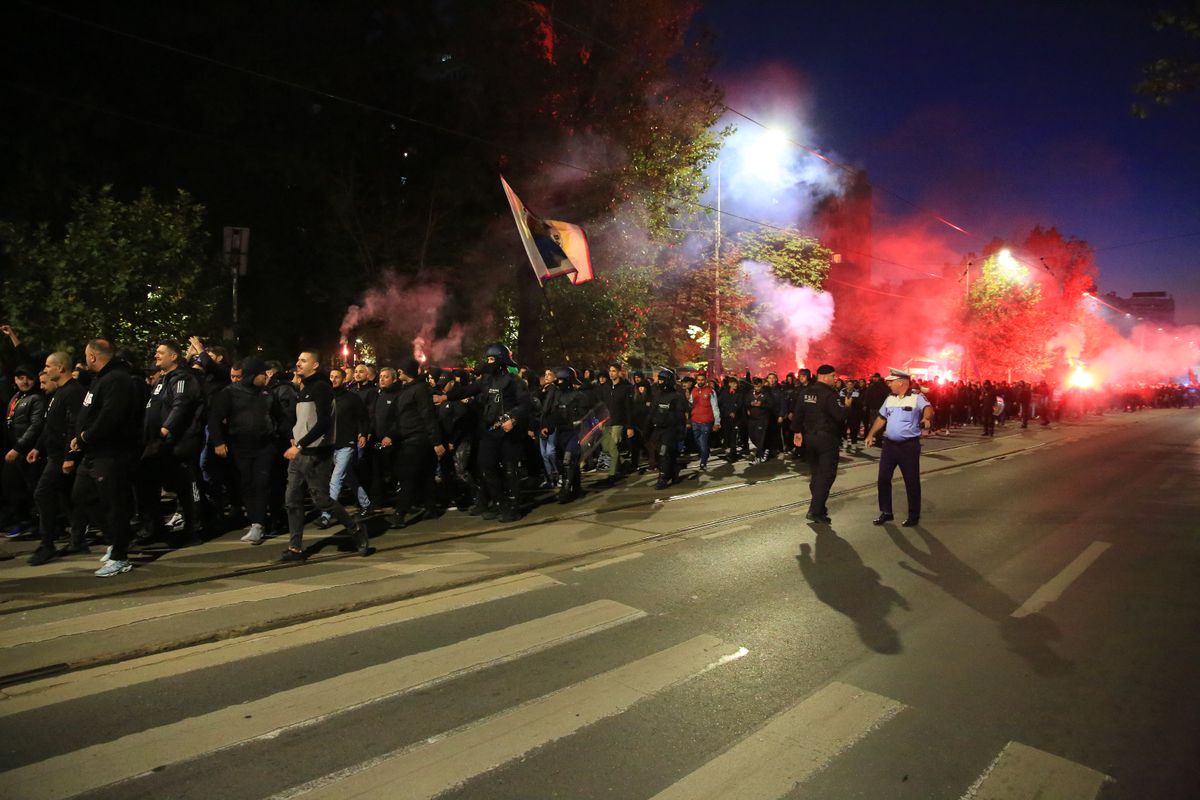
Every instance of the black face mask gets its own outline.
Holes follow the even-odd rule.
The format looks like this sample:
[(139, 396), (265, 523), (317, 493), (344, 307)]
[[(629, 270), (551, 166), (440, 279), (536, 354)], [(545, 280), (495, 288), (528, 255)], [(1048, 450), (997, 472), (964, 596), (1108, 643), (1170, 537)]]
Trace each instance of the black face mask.
[(481, 365), (480, 370), (483, 375), (500, 375), (503, 369), (502, 365), (497, 362), (488, 362)]

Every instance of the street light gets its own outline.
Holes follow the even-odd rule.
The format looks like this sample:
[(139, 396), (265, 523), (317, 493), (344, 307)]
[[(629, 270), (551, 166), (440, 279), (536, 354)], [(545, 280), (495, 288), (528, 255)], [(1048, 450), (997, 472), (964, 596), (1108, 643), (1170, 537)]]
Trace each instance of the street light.
[[(770, 127), (763, 129), (762, 133), (746, 148), (741, 157), (745, 169), (756, 177), (766, 180), (777, 181), (792, 144), (789, 134), (781, 128)], [(715, 160), (717, 192), (715, 221), (713, 310), (709, 328), (709, 372), (715, 377), (723, 371), (720, 336), (721, 246), (722, 187), (722, 161), (719, 157)]]

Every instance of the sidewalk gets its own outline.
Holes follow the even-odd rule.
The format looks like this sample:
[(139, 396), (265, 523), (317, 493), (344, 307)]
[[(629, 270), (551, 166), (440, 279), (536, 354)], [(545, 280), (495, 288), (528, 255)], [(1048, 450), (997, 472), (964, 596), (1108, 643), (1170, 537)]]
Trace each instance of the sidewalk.
[[(679, 484), (664, 492), (653, 490), (654, 476), (633, 477), (614, 489), (592, 491), (568, 506), (543, 502), (518, 523), (500, 524), (455, 512), (400, 532), (384, 532), (381, 516), (372, 521), (373, 540), (380, 552), (368, 559), (336, 551), (343, 538), (310, 529), (309, 542), (322, 548), (305, 566), (269, 564), (284, 544), (279, 538), (257, 548), (237, 541), (240, 530), (198, 547), (140, 557), (138, 568), (125, 575), (103, 580), (92, 576), (98, 557), (64, 559), (42, 567), (29, 567), (20, 559), (1, 564), (0, 647), (5, 665), (0, 683), (25, 680), (27, 671), (59, 672), (263, 630), (546, 567), (594, 553), (703, 529), (716, 530), (756, 516), (806, 507), (808, 499), (806, 468), (781, 459), (766, 465), (712, 463), (705, 474), (688, 468)], [(1043, 429), (1011, 425), (993, 439), (981, 439), (976, 428), (927, 439), (923, 472), (927, 474), (1059, 443), (1134, 421), (1142, 415), (1112, 415)], [(876, 452), (842, 456), (834, 496), (870, 487), (876, 480)]]

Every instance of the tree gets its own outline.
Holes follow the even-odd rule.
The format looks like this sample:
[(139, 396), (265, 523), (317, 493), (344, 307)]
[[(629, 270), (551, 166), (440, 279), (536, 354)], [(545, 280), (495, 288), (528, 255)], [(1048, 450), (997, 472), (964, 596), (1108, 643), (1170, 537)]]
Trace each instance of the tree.
[(1044, 305), (1042, 288), (1030, 275), (1029, 268), (1018, 261), (1006, 250), (997, 250), (983, 260), (980, 278), (972, 283), (967, 305), (967, 328), (972, 356), (983, 375), (1006, 376), (1011, 372), (1013, 378), (1038, 378), (1050, 364), (1051, 356), (1045, 345), (1054, 333), (1054, 324)]
[[(1143, 78), (1136, 86), (1136, 92), (1148, 98), (1154, 105), (1163, 106), (1170, 105), (1178, 97), (1195, 94), (1200, 88), (1200, 55), (1197, 51), (1197, 45), (1200, 41), (1200, 0), (1189, 0), (1180, 7), (1158, 11), (1152, 23), (1153, 27), (1160, 32), (1172, 32), (1180, 35), (1190, 47), (1190, 53), (1158, 58), (1143, 66)], [(1148, 116), (1148, 109), (1143, 104), (1135, 104), (1132, 112), (1142, 118)]]
[(94, 337), (109, 338), (124, 347), (143, 348), (159, 340), (182, 341), (188, 335), (204, 332), (213, 321), (216, 288), (205, 278), (216, 277), (205, 262), (204, 208), (181, 189), (170, 200), (160, 200), (147, 187), (131, 203), (119, 200), (108, 185), (95, 193), (82, 193), (72, 205), (73, 215), (58, 238), (45, 223), (30, 228), (0, 221), (0, 239), (10, 267), (3, 271), (2, 286), (10, 321), (33, 340), (49, 346), (73, 348)]
[(833, 254), (830, 249), (821, 245), (817, 239), (805, 236), (791, 227), (783, 230), (760, 228), (741, 233), (738, 238), (740, 260), (750, 260), (769, 264), (776, 278), (793, 286), (821, 289), (828, 274)]

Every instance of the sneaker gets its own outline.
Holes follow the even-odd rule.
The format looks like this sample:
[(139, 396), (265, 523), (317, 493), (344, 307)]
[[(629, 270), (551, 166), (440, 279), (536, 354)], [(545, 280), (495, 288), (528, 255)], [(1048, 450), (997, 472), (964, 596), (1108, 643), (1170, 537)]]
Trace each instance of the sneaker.
[(168, 528), (182, 528), (184, 524), (184, 520), (183, 515), (179, 512), (175, 512), (165, 523)]
[(285, 563), (301, 563), (306, 561), (307, 557), (306, 553), (301, 551), (296, 551), (288, 547), (281, 555), (278, 560), (278, 562)]
[(5, 533), (6, 538), (11, 539), (19, 539), (24, 533), (24, 528), (20, 525), (15, 525), (6, 530)]
[(105, 564), (111, 560), (112, 548), (110, 545), (106, 549), (104, 554), (100, 560), (100, 563)]
[(265, 532), (264, 527), (260, 524), (256, 523), (251, 525), (248, 531), (240, 540), (254, 545), (258, 545), (262, 543), (265, 537)]
[(131, 571), (133, 564), (127, 560), (122, 560), (110, 559), (98, 570), (94, 574), (98, 577), (109, 577), (126, 572)]
[(334, 524), (331, 516), (322, 515), (316, 523), (316, 527), (320, 530), (327, 530)]
[(39, 546), (31, 555), (27, 563), (32, 566), (39, 566), (47, 563), (57, 557), (58, 553), (56, 549)]
[(72, 543), (67, 546), (64, 553), (66, 555), (87, 555), (91, 553), (90, 548), (85, 541), (78, 543)]

